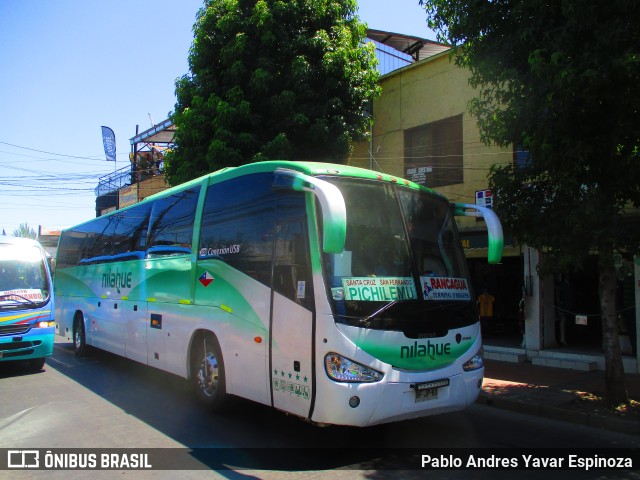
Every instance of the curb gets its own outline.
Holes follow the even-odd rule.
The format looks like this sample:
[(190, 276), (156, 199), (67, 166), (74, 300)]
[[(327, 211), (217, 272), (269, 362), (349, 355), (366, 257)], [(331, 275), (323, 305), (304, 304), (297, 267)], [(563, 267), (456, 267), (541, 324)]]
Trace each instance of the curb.
[(559, 407), (532, 403), (511, 399), (501, 398), (481, 392), (476, 403), (499, 409), (530, 415), (540, 416), (542, 417), (614, 431), (621, 433), (640, 435), (640, 422), (607, 417), (595, 414), (575, 411)]

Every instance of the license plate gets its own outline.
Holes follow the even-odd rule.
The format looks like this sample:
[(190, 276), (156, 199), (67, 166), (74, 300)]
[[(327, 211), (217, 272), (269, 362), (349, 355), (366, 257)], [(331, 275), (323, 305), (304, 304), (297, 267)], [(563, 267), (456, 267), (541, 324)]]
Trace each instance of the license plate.
[(419, 402), (437, 399), (438, 397), (438, 393), (440, 388), (445, 387), (449, 385), (449, 379), (441, 379), (435, 381), (412, 385), (415, 391), (415, 402)]
[(438, 398), (438, 388), (432, 388), (430, 389), (416, 390), (416, 394), (415, 401), (418, 402), (426, 401), (436, 399)]

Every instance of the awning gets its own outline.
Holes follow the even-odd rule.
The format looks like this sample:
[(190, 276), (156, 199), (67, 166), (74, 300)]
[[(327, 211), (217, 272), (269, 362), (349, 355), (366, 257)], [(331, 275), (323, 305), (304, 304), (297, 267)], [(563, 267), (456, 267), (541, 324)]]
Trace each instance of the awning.
[(388, 46), (394, 49), (411, 56), (416, 62), (450, 49), (449, 45), (418, 37), (384, 31), (367, 29), (367, 37), (375, 41)]

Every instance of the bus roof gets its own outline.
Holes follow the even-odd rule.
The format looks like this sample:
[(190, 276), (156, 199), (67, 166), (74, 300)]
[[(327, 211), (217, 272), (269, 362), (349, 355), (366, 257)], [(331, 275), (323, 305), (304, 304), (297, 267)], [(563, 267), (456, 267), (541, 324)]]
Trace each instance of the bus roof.
[(313, 176), (324, 175), (332, 175), (386, 181), (403, 184), (412, 188), (431, 190), (408, 180), (392, 175), (363, 168), (348, 165), (319, 162), (301, 161), (286, 161), (267, 161), (248, 164), (237, 167), (231, 167), (219, 170), (208, 175), (213, 178), (214, 176), (224, 180), (246, 174), (273, 171), (279, 168), (284, 168), (298, 171), (307, 175)]
[[(411, 181), (392, 175), (354, 166), (321, 162), (274, 160), (272, 161), (257, 162), (234, 167), (227, 167), (199, 177), (149, 196), (137, 203), (127, 206), (105, 215), (110, 215), (122, 210), (126, 210), (141, 204), (153, 201), (179, 191), (185, 190), (205, 183), (209, 185), (251, 174), (272, 172), (278, 169), (285, 169), (294, 170), (310, 176), (317, 176), (328, 175), (375, 180), (402, 185), (413, 189), (425, 191), (444, 198), (440, 193)], [(92, 219), (75, 226), (76, 227), (94, 220)]]
[[(426, 187), (400, 177), (355, 166), (321, 162), (274, 160), (247, 164), (235, 167), (229, 167), (218, 170), (174, 187), (170, 190), (177, 190), (186, 189), (202, 182), (208, 178), (208, 183), (213, 184), (230, 179), (255, 173), (261, 173), (274, 171), (279, 168), (294, 170), (311, 176), (330, 175), (385, 181), (396, 183), (415, 189), (425, 190), (438, 195), (440, 194)], [(146, 198), (152, 199), (166, 194), (167, 190)]]

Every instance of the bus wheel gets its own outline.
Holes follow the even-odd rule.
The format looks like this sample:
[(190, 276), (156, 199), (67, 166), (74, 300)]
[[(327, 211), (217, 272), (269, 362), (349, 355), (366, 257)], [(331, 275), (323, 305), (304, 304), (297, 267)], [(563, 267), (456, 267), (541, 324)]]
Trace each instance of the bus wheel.
[(87, 355), (88, 347), (86, 343), (86, 339), (84, 323), (82, 315), (77, 315), (74, 321), (73, 328), (73, 338), (74, 352), (77, 357), (82, 357)]
[(207, 409), (213, 412), (221, 410), (226, 400), (226, 393), (224, 365), (220, 348), (215, 337), (211, 335), (207, 335), (196, 340), (194, 362), (193, 360), (194, 370), (192, 376), (193, 383), (197, 397), (204, 405)]
[(42, 370), (44, 366), (46, 361), (45, 357), (39, 357), (41, 358), (37, 358), (29, 360), (29, 367), (32, 372), (38, 372)]

